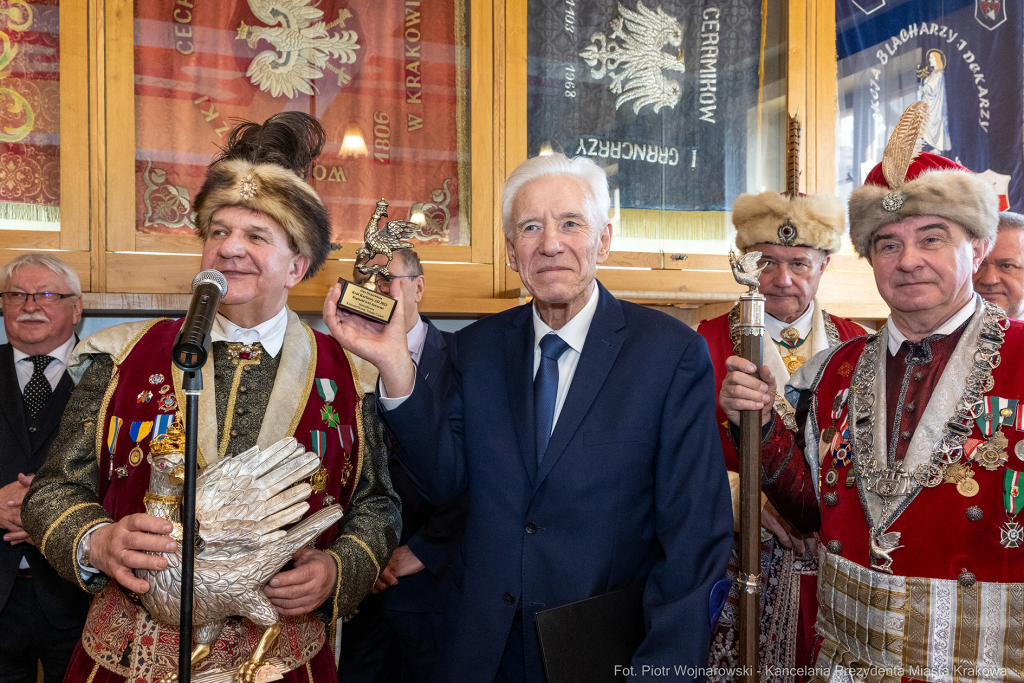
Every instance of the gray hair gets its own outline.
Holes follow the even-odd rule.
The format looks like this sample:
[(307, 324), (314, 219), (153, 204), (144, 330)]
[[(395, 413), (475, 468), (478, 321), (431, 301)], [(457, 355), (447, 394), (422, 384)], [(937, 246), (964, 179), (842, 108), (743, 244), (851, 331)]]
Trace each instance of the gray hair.
[(26, 266), (43, 266), (62, 278), (75, 296), (81, 296), (82, 292), (80, 280), (76, 272), (66, 263), (57, 257), (35, 252), (20, 255), (0, 268), (0, 291), (6, 291), (10, 278)]
[(549, 176), (561, 176), (573, 178), (590, 190), (591, 197), (586, 199), (584, 209), (596, 235), (609, 221), (610, 196), (607, 176), (602, 168), (586, 156), (570, 158), (560, 153), (529, 158), (521, 164), (506, 178), (502, 192), (502, 226), (505, 237), (509, 239), (513, 237), (515, 227), (512, 223), (512, 209), (515, 199), (522, 187), (532, 181)]
[(1003, 211), (998, 214), (998, 227), (1000, 231), (1005, 228), (1014, 229), (1024, 229), (1024, 215), (1009, 211)]
[(421, 276), (425, 274), (419, 257), (412, 248), (394, 250), (393, 256), (401, 261), (409, 270), (408, 275)]

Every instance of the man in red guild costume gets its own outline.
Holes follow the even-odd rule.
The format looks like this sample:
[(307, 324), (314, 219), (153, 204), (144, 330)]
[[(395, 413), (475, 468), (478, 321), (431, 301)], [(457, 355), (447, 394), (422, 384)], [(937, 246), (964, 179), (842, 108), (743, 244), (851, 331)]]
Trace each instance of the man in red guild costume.
[(879, 291), (892, 313), (877, 334), (857, 338), (807, 363), (790, 381), (786, 394), (796, 406), (798, 431), (789, 431), (770, 413), (776, 380), (766, 368), (755, 378), (753, 365), (732, 357), (719, 401), (731, 422), (738, 425), (740, 409), (762, 409), (765, 424), (762, 451), (764, 489), (779, 512), (805, 532), (818, 528), (822, 545), (814, 681), (974, 680), (979, 681), (1020, 681), (1024, 655), (1024, 593), (1020, 585), (1024, 563), (1024, 529), (1018, 516), (1024, 501), (1024, 441), (1022, 325), (973, 292), (971, 278), (996, 239), (998, 201), (990, 186), (966, 169), (940, 156), (914, 153), (927, 117), (923, 103), (914, 103), (900, 120), (879, 164), (849, 199), (851, 238), (856, 250), (871, 263)]
[[(398, 507), (382, 454), (380, 428), (370, 408), (365, 411), (348, 356), (333, 340), (311, 330), (286, 306), (289, 289), (321, 268), (330, 250), (330, 220), (320, 197), (304, 180), (326, 139), (320, 123), (306, 114), (290, 112), (273, 116), (262, 125), (247, 122), (234, 129), (224, 152), (211, 164), (195, 205), (197, 233), (203, 243), (202, 268), (220, 270), (229, 284), (212, 329), (210, 359), (203, 369), (204, 390), (199, 399), (198, 461), (201, 469), (257, 446), (263, 450), (289, 435), (320, 458), (320, 469), (311, 477), (308, 515), (337, 502), (346, 513), (270, 581), (264, 591), (281, 617), (281, 633), (265, 657), (280, 659), (285, 681), (335, 681), (337, 668), (333, 655), (337, 619), (350, 614), (374, 584), (397, 544)], [(58, 572), (94, 595), (84, 633), (67, 672), (66, 683), (156, 682), (177, 671), (178, 629), (150, 618), (137, 596), (151, 588), (133, 569), (163, 570), (169, 563), (161, 554), (175, 548), (167, 520), (143, 514), (151, 468), (145, 454), (184, 403), (181, 372), (171, 364), (171, 348), (183, 321), (162, 319), (127, 323), (105, 329), (80, 342), (68, 365), (77, 383), (48, 460), (36, 476), (22, 508), (25, 527)], [(261, 629), (245, 618), (229, 619), (195, 673), (216, 669), (235, 669), (254, 658)]]
[[(814, 297), (831, 255), (839, 251), (846, 223), (841, 200), (831, 195), (792, 196), (765, 191), (757, 195), (742, 194), (734, 203), (732, 219), (736, 229), (736, 246), (742, 252), (761, 251), (760, 291), (765, 295), (765, 363), (782, 384), (813, 355), (866, 332), (853, 322), (828, 315)], [(817, 605), (815, 599), (817, 562), (793, 528), (781, 520), (770, 503), (762, 497), (762, 524), (768, 532), (762, 546), (762, 568), (761, 621), (762, 646), (760, 660), (762, 681), (794, 681), (792, 673), (781, 673), (809, 663)], [(728, 313), (700, 324), (698, 331), (707, 340), (715, 371), (718, 392), (726, 375), (726, 359), (738, 353), (739, 304)], [(712, 639), (710, 665), (713, 671), (724, 673), (738, 665), (738, 587), (735, 583)], [(719, 407), (717, 416), (732, 489), (734, 516), (738, 520), (739, 458), (726, 432), (727, 416)], [(795, 427), (793, 408), (780, 393), (775, 398), (775, 408), (784, 425)], [(738, 573), (738, 543), (729, 568), (731, 579)], [(709, 680), (718, 679), (713, 672)]]

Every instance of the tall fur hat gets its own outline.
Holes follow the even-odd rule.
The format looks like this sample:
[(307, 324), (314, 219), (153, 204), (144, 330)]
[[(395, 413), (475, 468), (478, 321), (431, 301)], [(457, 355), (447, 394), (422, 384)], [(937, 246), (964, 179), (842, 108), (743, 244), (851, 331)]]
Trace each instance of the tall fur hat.
[(312, 277), (324, 263), (330, 251), (331, 229), (329, 214), (317, 193), (305, 181), (316, 158), (327, 140), (322, 124), (308, 114), (291, 111), (270, 116), (262, 125), (245, 121), (232, 130), (226, 146), (209, 167), (205, 181), (195, 200), (194, 206), (198, 236), (205, 243), (208, 238), (213, 213), (222, 208), (238, 206), (263, 214), (273, 219), (286, 231), (294, 251), (309, 258), (310, 264), (304, 279)]
[(916, 216), (936, 216), (960, 225), (970, 238), (992, 241), (996, 238), (998, 227), (998, 197), (990, 185), (966, 168), (942, 156), (919, 151), (920, 139), (928, 119), (928, 108), (925, 102), (915, 102), (904, 112), (884, 151), (882, 162), (875, 166), (865, 179), (864, 185), (852, 192), (849, 203), (850, 236), (857, 253), (864, 258), (870, 255), (872, 237), (879, 228)]
[(776, 244), (784, 246), (806, 246), (816, 248), (829, 255), (839, 251), (845, 223), (842, 203), (837, 197), (823, 194), (790, 196), (771, 192), (763, 192), (757, 195), (745, 194), (738, 197), (733, 206), (732, 221), (737, 230), (736, 247), (744, 252), (754, 245), (764, 243)]
[(800, 172), (799, 157), (801, 127), (798, 118), (790, 116), (788, 120), (787, 164), (786, 179), (787, 192), (783, 195), (765, 191), (757, 195), (745, 194), (736, 199), (733, 208), (732, 221), (737, 231), (736, 240), (737, 248), (745, 252), (755, 245), (765, 243), (786, 246), (808, 246), (830, 255), (841, 249), (845, 218), (841, 201), (833, 195), (802, 195), (797, 191)]

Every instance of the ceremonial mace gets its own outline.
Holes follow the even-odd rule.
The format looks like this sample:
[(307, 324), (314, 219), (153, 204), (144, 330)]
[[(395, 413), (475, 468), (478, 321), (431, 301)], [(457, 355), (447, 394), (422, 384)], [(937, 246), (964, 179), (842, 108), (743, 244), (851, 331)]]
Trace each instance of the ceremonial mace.
[(182, 371), (185, 400), (185, 435), (184, 486), (181, 512), (182, 538), (181, 599), (179, 627), (178, 683), (191, 683), (192, 628), (195, 554), (196, 548), (196, 512), (197, 443), (199, 396), (203, 388), (202, 369), (208, 360), (207, 343), (220, 300), (227, 292), (227, 281), (218, 270), (205, 270), (196, 276), (192, 283), (193, 297), (187, 314), (172, 350), (172, 363)]
[[(751, 683), (758, 681), (759, 649), (759, 610), (761, 542), (760, 529), (761, 469), (761, 410), (745, 410), (741, 412), (740, 431), (740, 504), (739, 519), (740, 541), (740, 569), (738, 579), (740, 591), (740, 611), (739, 658), (742, 682)], [(734, 277), (738, 283), (750, 287), (739, 298), (740, 316), (738, 328), (740, 344), (739, 355), (760, 369), (763, 362), (764, 307), (765, 297), (758, 291), (760, 271), (764, 268), (756, 266), (761, 257), (761, 252), (749, 252), (738, 259), (730, 252), (730, 261)]]

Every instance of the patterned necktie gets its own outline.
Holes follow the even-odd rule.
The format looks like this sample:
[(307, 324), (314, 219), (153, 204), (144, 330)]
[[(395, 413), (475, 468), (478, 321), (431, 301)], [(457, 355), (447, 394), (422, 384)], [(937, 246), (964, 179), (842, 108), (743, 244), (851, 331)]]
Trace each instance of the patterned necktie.
[(44, 373), (45, 370), (54, 359), (47, 355), (29, 356), (34, 368), (33, 373), (24, 390), (24, 398), (25, 404), (33, 418), (37, 415), (52, 395), (52, 388)]
[(537, 459), (539, 465), (544, 456), (551, 435), (559, 380), (558, 360), (570, 346), (557, 334), (549, 333), (540, 340), (541, 357), (540, 364), (534, 380), (534, 390)]

